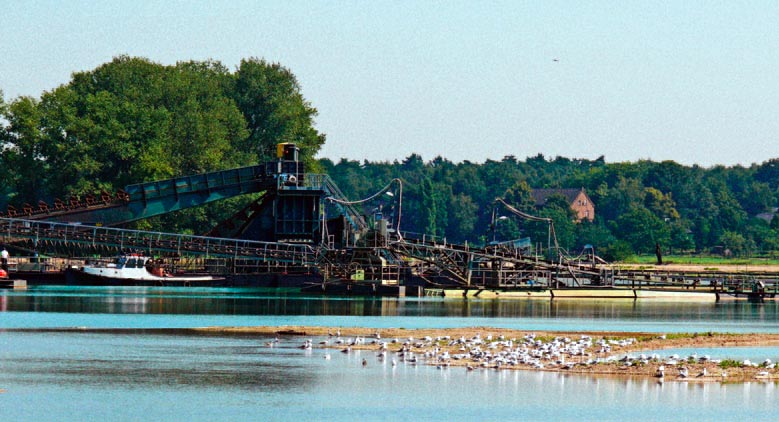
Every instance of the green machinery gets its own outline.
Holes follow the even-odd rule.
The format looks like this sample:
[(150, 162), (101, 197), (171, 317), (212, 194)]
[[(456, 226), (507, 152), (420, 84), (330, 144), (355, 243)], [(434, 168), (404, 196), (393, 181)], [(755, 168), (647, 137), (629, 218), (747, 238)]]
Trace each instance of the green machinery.
[[(209, 231), (205, 236), (271, 242), (317, 244), (326, 236), (327, 224), (323, 220), (327, 197), (343, 198), (341, 193), (327, 175), (306, 174), (304, 164), (298, 160), (299, 149), (295, 144), (284, 143), (277, 146), (277, 160), (258, 165), (131, 185), (112, 195), (105, 192), (80, 198), (72, 197), (65, 201), (57, 199), (52, 205), (39, 201), (37, 208), (27, 204), (20, 210), (10, 207), (3, 217), (30, 220), (79, 224), (104, 227), (115, 227), (133, 221), (173, 212), (245, 194), (260, 194), (256, 200), (230, 218)], [(353, 208), (335, 203), (339, 220), (348, 223), (340, 225), (345, 229), (337, 231), (335, 241), (340, 244), (352, 232), (365, 231), (365, 221)]]

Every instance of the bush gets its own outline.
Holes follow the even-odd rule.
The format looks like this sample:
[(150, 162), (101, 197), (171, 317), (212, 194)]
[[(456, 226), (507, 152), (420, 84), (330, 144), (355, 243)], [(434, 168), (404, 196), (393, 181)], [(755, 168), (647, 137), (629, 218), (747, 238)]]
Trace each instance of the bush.
[(619, 240), (614, 242), (610, 245), (602, 247), (598, 252), (601, 257), (607, 261), (613, 262), (616, 261), (624, 261), (629, 257), (633, 255), (633, 250), (629, 243)]

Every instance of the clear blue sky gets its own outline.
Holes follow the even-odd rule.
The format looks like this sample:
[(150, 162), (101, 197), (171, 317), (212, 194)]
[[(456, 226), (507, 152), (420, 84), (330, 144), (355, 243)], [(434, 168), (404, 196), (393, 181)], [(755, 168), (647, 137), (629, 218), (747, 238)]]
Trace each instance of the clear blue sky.
[(120, 54), (138, 55), (166, 65), (185, 60), (216, 59), (234, 70), (242, 58), (259, 57), (285, 65), (297, 75), (305, 97), (318, 109), (317, 128), (328, 136), (320, 157), (398, 161), (415, 152), (428, 161), (440, 155), (451, 160), (481, 162), (511, 154), (521, 159), (541, 153), (548, 157), (593, 158), (604, 155), (607, 161), (672, 160), (685, 164), (749, 164), (779, 157), (779, 1), (672, 1), (666, 2), (490, 1), (272, 1), (0, 1), (0, 87), (8, 101), (21, 95), (35, 96), (69, 81), (72, 72), (92, 69)]

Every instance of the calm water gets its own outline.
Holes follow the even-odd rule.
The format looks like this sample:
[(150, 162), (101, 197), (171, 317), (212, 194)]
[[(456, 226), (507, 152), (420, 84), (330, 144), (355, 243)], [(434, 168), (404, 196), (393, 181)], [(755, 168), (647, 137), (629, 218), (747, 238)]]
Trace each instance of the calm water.
[[(775, 419), (779, 387), (774, 383), (688, 385), (681, 383), (602, 378), (536, 372), (449, 369), (381, 363), (372, 351), (350, 354), (321, 350), (306, 351), (296, 348), (301, 339), (282, 339), (280, 347), (265, 347), (266, 338), (251, 336), (204, 336), (174, 329), (187, 327), (297, 324), (331, 326), (409, 327), (496, 326), (524, 329), (597, 330), (672, 332), (779, 332), (779, 309), (775, 303), (753, 304), (738, 302), (695, 304), (636, 302), (464, 301), (439, 299), (355, 299), (306, 297), (265, 290), (195, 290), (151, 288), (36, 288), (24, 292), (0, 291), (0, 377), (0, 420), (347, 420), (353, 418), (372, 420), (414, 419), (419, 420), (727, 420), (743, 417)], [(734, 352), (732, 358), (762, 359), (779, 357), (777, 348), (756, 348), (729, 351), (697, 350), (698, 355)], [(122, 328), (100, 332), (61, 330), (65, 327)]]
[(0, 291), (0, 328), (84, 327), (101, 328), (181, 328), (211, 326), (295, 325), (393, 327), (416, 328), (438, 327), (489, 326), (525, 329), (642, 331), (655, 332), (779, 332), (779, 301), (760, 304), (737, 301), (715, 303), (693, 303), (616, 300), (590, 301), (506, 300), (468, 300), (433, 298), (387, 298), (369, 299), (308, 297), (276, 290), (149, 288), (48, 287), (31, 289), (27, 291)]

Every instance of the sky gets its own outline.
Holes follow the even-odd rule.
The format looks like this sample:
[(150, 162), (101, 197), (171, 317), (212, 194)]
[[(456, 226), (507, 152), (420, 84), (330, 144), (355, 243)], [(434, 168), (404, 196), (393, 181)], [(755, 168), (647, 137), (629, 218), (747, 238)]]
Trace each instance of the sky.
[(77, 1), (0, 0), (0, 87), (7, 102), (23, 95), (36, 97), (70, 81), (72, 72), (89, 71), (119, 55), (141, 56), (162, 64), (193, 60), (217, 60), (234, 70), (243, 58), (257, 57), (282, 64), (296, 75), (305, 98), (317, 109), (316, 126), (328, 139), (318, 156), (335, 160), (401, 161), (415, 152), (427, 161), (440, 156), (454, 162), (496, 160), (511, 155), (521, 159), (536, 155), (594, 159), (604, 155), (606, 161), (671, 160), (688, 165), (748, 165), (779, 157), (779, 1), (746, 1), (422, 1)]

